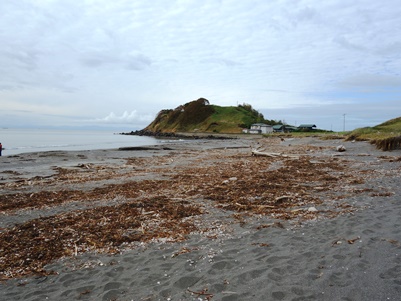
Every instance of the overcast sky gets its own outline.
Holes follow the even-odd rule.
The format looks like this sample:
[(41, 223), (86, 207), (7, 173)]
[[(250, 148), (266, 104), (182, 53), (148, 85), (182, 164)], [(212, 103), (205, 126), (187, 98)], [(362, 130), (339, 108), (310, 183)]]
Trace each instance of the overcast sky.
[(307, 1), (287, 0), (274, 1), (230, 0), (154, 0), (150, 1), (140, 0), (0, 0), (0, 127), (89, 126), (100, 126), (130, 130), (140, 129), (149, 124), (160, 110), (173, 108), (201, 97), (207, 98), (212, 104), (227, 106), (248, 103), (263, 114), (266, 119), (284, 120), (288, 124), (314, 123), (319, 128), (337, 131), (345, 129), (375, 125), (401, 115), (401, 31), (400, 26), (401, 6), (398, 0), (373, 1), (369, 0), (311, 0)]

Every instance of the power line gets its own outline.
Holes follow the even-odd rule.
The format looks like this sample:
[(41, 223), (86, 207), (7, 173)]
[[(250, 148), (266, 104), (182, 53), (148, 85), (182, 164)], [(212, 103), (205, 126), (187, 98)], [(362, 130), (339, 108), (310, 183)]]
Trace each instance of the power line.
[(345, 132), (345, 118), (346, 114), (344, 112), (343, 117), (343, 132)]

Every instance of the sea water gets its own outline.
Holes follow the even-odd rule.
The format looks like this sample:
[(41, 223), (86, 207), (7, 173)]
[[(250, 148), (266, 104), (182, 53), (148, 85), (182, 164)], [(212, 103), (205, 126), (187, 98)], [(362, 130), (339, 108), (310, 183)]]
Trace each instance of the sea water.
[(0, 141), (3, 146), (2, 156), (6, 156), (30, 152), (54, 151), (59, 150), (67, 151), (72, 150), (116, 149), (122, 147), (154, 145), (166, 142), (155, 138), (143, 136), (123, 135), (111, 131), (99, 130), (65, 130), (43, 129), (0, 129)]

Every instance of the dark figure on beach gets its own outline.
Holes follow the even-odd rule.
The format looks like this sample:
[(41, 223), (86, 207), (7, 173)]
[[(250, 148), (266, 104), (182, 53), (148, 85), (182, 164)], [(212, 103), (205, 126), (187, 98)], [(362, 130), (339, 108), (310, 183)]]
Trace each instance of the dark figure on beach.
[(2, 154), (2, 144), (0, 142), (0, 157)]

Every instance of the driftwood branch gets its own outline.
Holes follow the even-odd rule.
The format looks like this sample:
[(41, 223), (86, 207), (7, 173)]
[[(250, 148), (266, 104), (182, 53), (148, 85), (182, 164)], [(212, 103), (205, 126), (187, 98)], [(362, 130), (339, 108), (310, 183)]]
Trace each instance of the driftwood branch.
[(258, 156), (275, 157), (280, 157), (291, 158), (298, 159), (299, 157), (298, 155), (294, 155), (278, 153), (270, 152), (266, 152), (260, 149), (252, 149), (251, 153), (253, 157), (254, 156)]
[(211, 299), (213, 296), (213, 294), (207, 293), (207, 290), (205, 289), (201, 291), (193, 291), (188, 288), (187, 291), (193, 294), (200, 296), (206, 296), (204, 297), (208, 300), (212, 300)]

